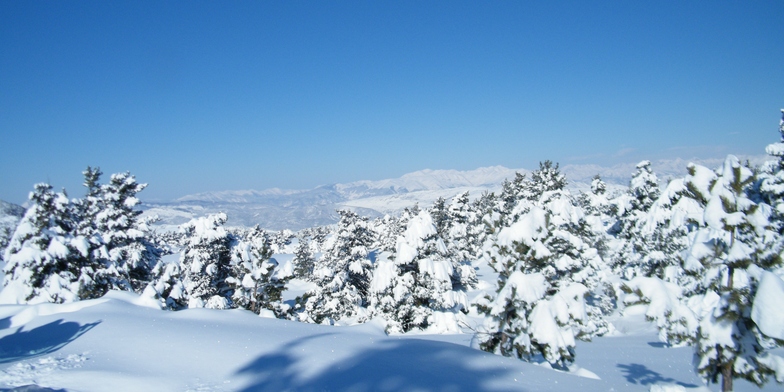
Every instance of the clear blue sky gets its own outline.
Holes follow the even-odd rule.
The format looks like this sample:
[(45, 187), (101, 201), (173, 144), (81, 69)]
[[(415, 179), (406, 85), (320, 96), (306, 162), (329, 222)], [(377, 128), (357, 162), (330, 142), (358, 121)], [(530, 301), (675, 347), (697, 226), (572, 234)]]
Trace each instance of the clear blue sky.
[(468, 2), (450, 1), (277, 2), (121, 1), (1, 1), (0, 15), (0, 199), (22, 203), (35, 182), (47, 181), (74, 196), (82, 195), (81, 172), (87, 165), (100, 166), (106, 174), (129, 170), (150, 187), (140, 195), (143, 200), (165, 200), (196, 192), (233, 189), (308, 188), (322, 184), (394, 177), (420, 169), (470, 169), (493, 165), (534, 168), (539, 160), (550, 159), (565, 164), (589, 163), (608, 164), (642, 159), (764, 153), (764, 145), (777, 140), (778, 109), (784, 106), (784, 1), (739, 1), (638, 1)]

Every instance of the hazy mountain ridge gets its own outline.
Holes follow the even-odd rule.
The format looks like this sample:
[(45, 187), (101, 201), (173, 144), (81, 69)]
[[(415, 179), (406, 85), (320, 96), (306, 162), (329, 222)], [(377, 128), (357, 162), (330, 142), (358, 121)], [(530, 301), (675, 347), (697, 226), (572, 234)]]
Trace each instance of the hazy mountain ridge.
[(24, 216), (26, 209), (22, 206), (0, 200), (0, 261), (3, 257), (2, 253), (21, 219)]
[[(313, 226), (333, 224), (337, 221), (336, 209), (347, 208), (370, 217), (394, 214), (417, 203), (421, 206), (428, 206), (439, 197), (450, 198), (467, 190), (473, 198), (478, 197), (485, 191), (497, 192), (504, 180), (514, 178), (515, 172), (530, 173), (528, 169), (511, 169), (501, 166), (491, 166), (468, 171), (427, 169), (406, 174), (401, 177), (374, 181), (366, 180), (341, 184), (323, 185), (309, 190), (293, 190), (277, 189), (206, 192), (184, 196), (174, 201), (166, 203), (144, 203), (145, 215), (158, 215), (161, 219), (161, 224), (170, 226), (185, 223), (191, 218), (224, 211), (229, 217), (229, 224), (240, 226), (252, 226), (256, 224), (268, 229), (279, 230), (285, 228), (295, 230)], [(619, 164), (608, 167), (590, 164), (582, 165), (569, 164), (560, 168), (569, 182), (568, 187), (576, 192), (589, 190), (592, 177), (599, 173), (608, 185), (610, 192), (624, 190), (635, 170), (636, 162)], [(689, 161), (712, 168), (717, 167), (723, 162), (723, 158), (701, 159), (677, 159), (653, 161), (652, 167), (664, 185), (669, 179), (685, 176)], [(770, 158), (765, 155), (739, 157), (757, 165)]]

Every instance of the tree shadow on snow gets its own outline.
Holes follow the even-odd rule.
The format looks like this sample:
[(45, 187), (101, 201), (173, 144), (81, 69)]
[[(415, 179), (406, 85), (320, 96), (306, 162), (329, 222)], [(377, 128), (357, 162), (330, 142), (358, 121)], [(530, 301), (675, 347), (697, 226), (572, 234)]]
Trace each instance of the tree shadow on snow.
[(8, 363), (55, 352), (76, 339), (100, 323), (100, 321), (83, 325), (73, 322), (65, 322), (61, 319), (45, 325), (37, 327), (28, 331), (22, 331), (24, 326), (18, 328), (15, 332), (0, 339), (0, 363)]
[(661, 383), (674, 383), (689, 388), (696, 388), (697, 385), (680, 382), (668, 377), (664, 377), (659, 373), (647, 368), (645, 365), (632, 363), (633, 364), (619, 364), (617, 365), (625, 375), (627, 381), (634, 384), (647, 385), (651, 385)]
[(0, 330), (9, 328), (11, 325), (11, 316), (10, 316), (3, 319), (0, 319)]
[(479, 391), (493, 389), (489, 384), (509, 374), (509, 370), (499, 366), (476, 368), (466, 365), (479, 360), (486, 353), (449, 343), (416, 339), (382, 340), (349, 357), (326, 366), (317, 374), (306, 378), (300, 374), (309, 361), (329, 361), (328, 347), (313, 353), (313, 346), (308, 347), (310, 357), (303, 359), (301, 346), (304, 341), (319, 337), (315, 336), (287, 344), (276, 352), (261, 356), (237, 373), (253, 377), (252, 384), (241, 392), (256, 392), (292, 390), (301, 391), (391, 391), (414, 390), (463, 391)]

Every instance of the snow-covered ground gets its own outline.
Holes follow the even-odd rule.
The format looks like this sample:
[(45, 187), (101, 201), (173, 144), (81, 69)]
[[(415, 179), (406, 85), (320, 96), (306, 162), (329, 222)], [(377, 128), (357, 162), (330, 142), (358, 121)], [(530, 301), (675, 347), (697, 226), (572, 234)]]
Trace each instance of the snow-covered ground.
[[(132, 294), (113, 292), (104, 298), (63, 305), (0, 306), (0, 386), (7, 388), (30, 384), (71, 391), (266, 391), (298, 390), (371, 391), (423, 390), (454, 391), (646, 391), (661, 385), (703, 388), (691, 365), (691, 348), (667, 348), (658, 343), (655, 330), (635, 312), (615, 321), (625, 333), (578, 344), (576, 365), (570, 374), (469, 348), (471, 334), (387, 336), (377, 322), (347, 327), (322, 326), (259, 317), (247, 311), (194, 309), (172, 312), (146, 307)], [(754, 391), (756, 386), (737, 381), (737, 391)], [(764, 389), (783, 390), (782, 386), (771, 384)]]
[[(57, 390), (78, 391), (350, 391), (613, 391), (692, 390), (707, 391), (692, 368), (692, 347), (668, 348), (659, 343), (655, 327), (644, 319), (644, 308), (627, 308), (625, 314), (612, 319), (616, 332), (611, 336), (578, 343), (576, 364), (567, 372), (487, 353), (471, 347), (473, 335), (468, 325), (462, 334), (413, 334), (386, 336), (383, 323), (377, 320), (355, 326), (324, 326), (261, 317), (244, 310), (190, 309), (176, 312), (160, 310), (157, 305), (130, 293), (111, 292), (103, 298), (67, 304), (15, 305), (0, 306), (0, 391), (32, 384)], [(494, 275), (486, 265), (478, 265), (479, 289), (468, 294), (473, 297), (490, 288)], [(283, 299), (290, 299), (310, 288), (307, 282), (293, 281)], [(757, 387), (736, 379), (736, 391), (756, 391)], [(472, 311), (467, 322), (475, 327), (481, 320)], [(780, 384), (768, 384), (765, 390), (784, 390)], [(284, 262), (285, 255), (275, 255)]]

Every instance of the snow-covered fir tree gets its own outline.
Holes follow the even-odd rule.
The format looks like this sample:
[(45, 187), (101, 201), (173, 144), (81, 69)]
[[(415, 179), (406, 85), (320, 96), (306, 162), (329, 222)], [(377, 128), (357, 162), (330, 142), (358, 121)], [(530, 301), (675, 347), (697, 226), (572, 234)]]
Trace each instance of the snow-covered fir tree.
[(458, 330), (456, 313), (466, 308), (467, 304), (460, 272), (463, 263), (453, 258), (443, 240), (439, 235), (432, 217), (427, 211), (422, 211), (410, 220), (404, 233), (398, 238), (396, 250), (393, 256), (378, 261), (371, 284), (370, 306), (374, 316), (380, 316), (387, 320), (387, 331), (394, 333), (401, 333), (416, 329), (432, 327), (442, 330)]
[(432, 218), (433, 224), (436, 229), (436, 235), (446, 244), (448, 258), (452, 260), (453, 268), (456, 272), (456, 278), (453, 282), (456, 289), (465, 290), (473, 287), (477, 282), (475, 270), (470, 264), (471, 260), (476, 259), (481, 245), (479, 241), (479, 231), (484, 227), (470, 225), (476, 222), (475, 214), (470, 210), (469, 194), (466, 192), (456, 196), (448, 203), (440, 197), (428, 212)]
[(284, 229), (273, 234), (270, 239), (270, 245), (273, 253), (289, 253), (293, 251), (290, 248), (293, 239), (297, 236), (290, 230)]
[[(584, 240), (585, 232), (584, 212), (563, 188), (565, 181), (552, 166), (542, 164), (548, 176), (536, 176), (537, 180), (525, 184), (530, 194), (539, 194), (540, 198), (535, 201), (526, 198), (520, 201), (513, 211), (513, 216), (518, 217), (512, 224), (501, 229), (495, 238), (488, 243), (486, 258), (489, 264), (499, 275), (496, 292), (475, 303), (480, 312), (488, 316), (484, 329), (478, 336), (480, 349), (532, 361), (538, 354), (554, 366), (564, 366), (574, 360), (574, 338), (580, 336), (587, 338), (597, 333), (606, 332), (607, 324), (603, 319), (601, 307), (594, 306), (589, 317), (584, 296), (599, 287), (601, 260), (597, 251)], [(596, 290), (596, 296), (602, 295), (602, 290)], [(597, 305), (603, 301), (597, 297)]]
[(0, 296), (3, 303), (28, 303), (32, 304), (46, 302), (60, 303), (76, 301), (86, 295), (84, 289), (85, 281), (81, 279), (82, 268), (86, 266), (89, 252), (89, 242), (83, 237), (74, 235), (76, 224), (73, 205), (64, 192), (55, 193), (49, 184), (41, 183), (35, 185), (34, 190), (29, 196), (30, 205), (15, 231), (4, 254), (5, 266), (4, 288)]
[(501, 191), (497, 197), (489, 194), (485, 201), (493, 201), (491, 209), (485, 213), (488, 214), (493, 227), (496, 228), (507, 225), (514, 220), (513, 211), (518, 202), (525, 197), (525, 190), (526, 175), (515, 171), (515, 178), (512, 180), (504, 180)]
[(138, 219), (141, 212), (134, 208), (141, 202), (135, 195), (145, 188), (147, 184), (139, 184), (129, 172), (112, 175), (108, 184), (103, 185), (99, 184), (101, 173), (99, 168), (88, 167), (84, 173), (87, 191), (85, 197), (76, 201), (76, 210), (80, 213), (76, 233), (88, 239), (90, 244), (89, 265), (83, 269), (83, 275), (88, 278), (84, 289), (90, 293), (89, 297), (93, 298), (101, 296), (111, 289), (140, 291), (150, 279), (149, 273), (158, 258), (158, 250), (148, 241), (149, 231), (148, 221)]
[(696, 281), (682, 270), (683, 252), (687, 249), (689, 241), (689, 233), (694, 231), (702, 219), (704, 206), (693, 197), (691, 181), (693, 177), (688, 176), (687, 178), (675, 179), (671, 181), (652, 205), (647, 213), (640, 218), (634, 229), (637, 237), (633, 240), (635, 245), (634, 249), (638, 252), (637, 262), (632, 266), (638, 270), (627, 274), (627, 276), (638, 276), (655, 277), (680, 285), (688, 292), (695, 289)]
[(598, 173), (592, 178), (590, 192), (582, 192), (578, 198), (578, 202), (587, 214), (599, 217), (605, 217), (611, 215), (613, 206), (608, 197), (607, 190), (607, 186)]
[(500, 231), (490, 255), (490, 265), (499, 275), (496, 292), (475, 303), (480, 313), (488, 316), (483, 329), (477, 335), (478, 346), (483, 350), (506, 356), (511, 356), (530, 361), (541, 355), (544, 360), (555, 366), (563, 367), (574, 361), (575, 336), (574, 323), (585, 321), (584, 296), (588, 290), (584, 285), (577, 283), (555, 287), (552, 282), (555, 270), (551, 261), (553, 254), (545, 243), (550, 236), (548, 212), (538, 206), (529, 206), (516, 222)]
[(768, 250), (772, 252), (780, 254), (784, 251), (784, 108), (781, 112), (782, 117), (779, 124), (780, 141), (766, 146), (766, 152), (775, 159), (768, 162), (764, 165), (760, 174), (760, 180), (759, 189), (764, 202), (772, 207), (770, 221), (773, 228), (779, 235), (780, 241)]
[(361, 319), (365, 318), (370, 282), (372, 275), (371, 247), (375, 240), (367, 218), (362, 217), (351, 211), (339, 210), (340, 220), (337, 225), (333, 244), (317, 262), (314, 272), (314, 280), (317, 285), (316, 289), (306, 294), (304, 312), (300, 313), (300, 320), (318, 323), (331, 322), (354, 317)]
[(531, 173), (531, 177), (530, 181), (524, 181), (522, 193), (525, 198), (531, 201), (539, 200), (543, 194), (547, 192), (565, 189), (567, 184), (566, 177), (560, 172), (558, 163), (553, 164), (549, 159), (539, 163), (539, 168)]
[(448, 210), (448, 205), (446, 201), (443, 197), (438, 197), (432, 206), (428, 210), (438, 234), (443, 238), (451, 225), (451, 217)]
[(231, 256), (230, 249), (234, 240), (223, 226), (227, 219), (226, 214), (220, 213), (194, 219), (181, 226), (180, 230), (186, 238), (186, 244), (178, 263), (169, 263), (159, 262), (153, 270), (153, 281), (145, 291), (147, 295), (153, 295), (159, 298), (170, 309), (192, 308), (208, 308), (223, 309), (232, 307), (232, 291), (226, 279), (230, 277), (231, 265)]
[(609, 259), (611, 256), (610, 247), (611, 237), (609, 233), (615, 223), (613, 204), (609, 201), (606, 189), (606, 184), (601, 178), (599, 173), (592, 178), (590, 193), (581, 192), (577, 200), (577, 204), (583, 209), (585, 216), (585, 240), (594, 248), (598, 251), (600, 256), (604, 259)]
[(315, 266), (315, 259), (314, 257), (311, 243), (305, 238), (300, 238), (294, 254), (293, 265), (294, 263), (294, 277), (304, 280), (311, 280)]
[(232, 300), (235, 305), (252, 311), (258, 314), (265, 310), (270, 311), (277, 317), (283, 317), (289, 309), (281, 302), (281, 295), (285, 288), (285, 284), (292, 277), (280, 270), (278, 262), (272, 257), (271, 238), (265, 231), (256, 226), (233, 245), (231, 250), (232, 264), (231, 276), (225, 280), (233, 291)]
[(723, 391), (733, 391), (733, 378), (743, 378), (762, 386), (772, 374), (779, 380), (784, 379), (784, 360), (770, 353), (769, 349), (784, 343), (780, 327), (772, 328), (770, 312), (778, 312), (777, 308), (784, 299), (784, 282), (768, 270), (780, 267), (781, 258), (767, 250), (777, 239), (777, 233), (769, 222), (770, 206), (753, 201), (749, 196), (755, 183), (754, 173), (730, 155), (716, 172), (691, 163), (686, 181), (687, 195), (703, 208), (703, 215), (691, 221), (698, 227), (689, 234), (688, 249), (684, 252), (683, 271), (697, 278), (694, 287), (687, 291), (678, 285), (655, 278), (638, 277), (627, 284), (633, 293), (632, 300), (650, 303), (647, 316), (656, 321), (662, 331), (660, 338), (674, 344), (693, 344), (695, 348), (695, 363), (699, 374), (709, 382), (721, 382)]
[(446, 239), (448, 252), (460, 263), (461, 285), (465, 288), (473, 287), (476, 283), (476, 273), (470, 265), (471, 261), (478, 259), (483, 241), (483, 234), (485, 227), (469, 200), (469, 192), (454, 197), (448, 207), (449, 223), (448, 231), (442, 236)]
[(617, 274), (626, 279), (630, 279), (640, 272), (640, 265), (644, 263), (643, 257), (650, 248), (645, 242), (645, 238), (640, 231), (639, 222), (643, 220), (653, 204), (658, 198), (660, 194), (658, 178), (652, 170), (650, 161), (645, 160), (636, 165), (636, 170), (631, 179), (628, 192), (614, 199), (615, 209), (618, 215), (616, 226), (610, 231), (623, 241), (621, 249), (617, 250), (613, 258), (612, 264)]
[(779, 256), (764, 259), (766, 242), (772, 242), (774, 238), (768, 225), (769, 207), (754, 202), (747, 197), (746, 192), (755, 179), (752, 171), (741, 165), (737, 157), (729, 156), (710, 187), (710, 193), (702, 196), (708, 200), (704, 215), (705, 227), (698, 232), (686, 263), (686, 269), (701, 271), (707, 287), (703, 299), (705, 306), (697, 336), (698, 372), (705, 378), (714, 382), (721, 376), (724, 391), (732, 391), (732, 379), (740, 377), (761, 385), (770, 373), (768, 366), (757, 360), (757, 356), (765, 351), (758, 338), (758, 329), (751, 317), (757, 272), (780, 264)]
[(660, 191), (658, 178), (651, 168), (651, 162), (645, 159), (636, 165), (636, 170), (630, 182), (629, 193), (632, 197), (631, 202), (633, 210), (638, 211), (647, 212), (650, 208), (655, 200), (659, 199)]
[[(384, 217), (375, 219), (372, 226), (372, 230), (375, 232), (374, 237), (378, 240), (374, 247), (380, 249), (381, 251), (394, 252), (397, 238), (405, 228), (401, 223), (404, 219), (406, 220), (411, 218), (396, 217), (387, 214)], [(407, 212), (405, 210), (403, 214), (404, 216)]]

